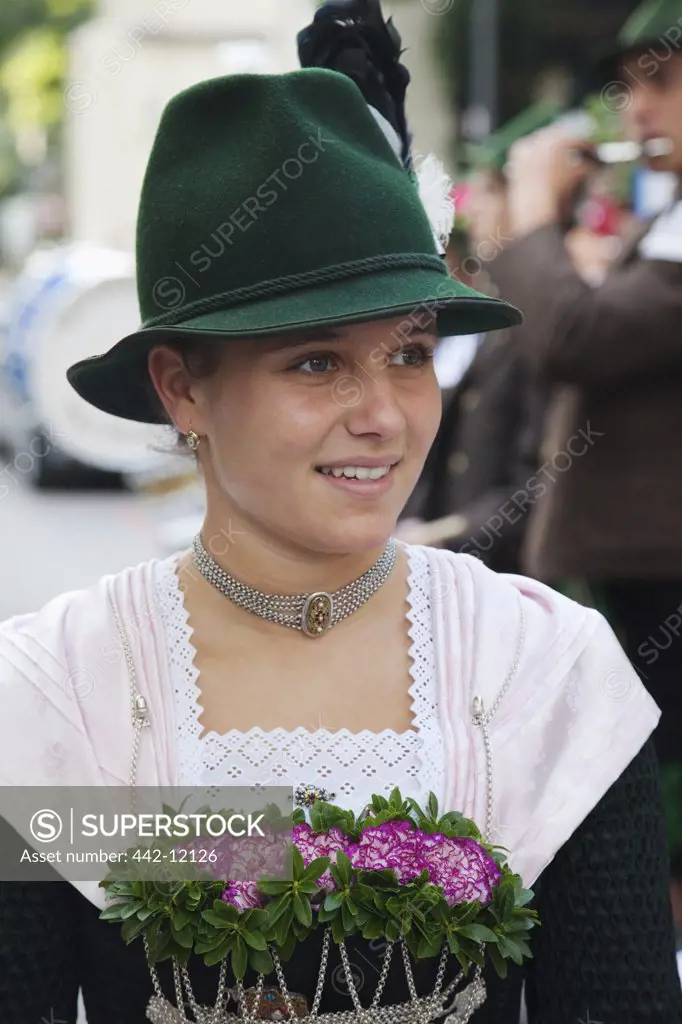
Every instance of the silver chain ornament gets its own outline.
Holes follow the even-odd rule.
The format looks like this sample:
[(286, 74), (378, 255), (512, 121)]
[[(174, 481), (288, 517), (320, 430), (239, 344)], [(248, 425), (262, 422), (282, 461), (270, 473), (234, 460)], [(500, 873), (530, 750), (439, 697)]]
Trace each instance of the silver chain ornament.
[[(345, 944), (338, 943), (347, 987), (354, 1005), (354, 1010), (319, 1014), (325, 982), (332, 929), (326, 928), (324, 936), (318, 978), (312, 1008), (304, 1017), (297, 1017), (286, 983), (282, 966), (275, 949), (269, 947), (288, 1016), (272, 1017), (255, 1016), (262, 1007), (265, 988), (263, 975), (259, 974), (251, 1007), (247, 1003), (246, 992), (241, 981), (232, 989), (227, 988), (227, 959), (220, 964), (216, 1002), (212, 1007), (199, 1007), (193, 992), (188, 970), (173, 960), (173, 971), (176, 1007), (165, 997), (156, 969), (151, 963), (146, 935), (143, 939), (154, 992), (147, 1007), (146, 1017), (153, 1024), (256, 1024), (263, 1019), (298, 1020), (306, 1024), (427, 1024), (438, 1021), (448, 1024), (468, 1024), (476, 1010), (485, 1003), (486, 989), (480, 966), (474, 969), (472, 981), (459, 992), (455, 992), (462, 979), (461, 972), (442, 990), (443, 981), (448, 960), (448, 946), (443, 947), (433, 993), (428, 996), (418, 997), (408, 947), (399, 939), (410, 997), (409, 1003), (378, 1006), (388, 974), (394, 943), (387, 943), (378, 983), (370, 1007), (362, 1008)], [(474, 696), (471, 707), (472, 723), (481, 729), (486, 767), (486, 812), (485, 841), (492, 842), (494, 797), (491, 743), (488, 726), (517, 673), (526, 636), (526, 619), (521, 606), (519, 641), (512, 666), (490, 709), (486, 711), (481, 696)], [(128, 671), (133, 738), (129, 776), (132, 806), (134, 811), (141, 733), (150, 726), (147, 702), (139, 691), (130, 642), (112, 597), (111, 604)], [(238, 1013), (228, 1011), (229, 1002), (238, 1003)], [(187, 1017), (184, 991), (194, 1019)]]
[(273, 595), (255, 589), (242, 582), (223, 569), (204, 548), (199, 534), (193, 540), (193, 563), (203, 578), (236, 605), (265, 620), (300, 631), (312, 638), (320, 637), (332, 627), (352, 614), (365, 604), (388, 579), (396, 563), (396, 543), (392, 538), (379, 559), (360, 577), (331, 594), (322, 591), (301, 595)]

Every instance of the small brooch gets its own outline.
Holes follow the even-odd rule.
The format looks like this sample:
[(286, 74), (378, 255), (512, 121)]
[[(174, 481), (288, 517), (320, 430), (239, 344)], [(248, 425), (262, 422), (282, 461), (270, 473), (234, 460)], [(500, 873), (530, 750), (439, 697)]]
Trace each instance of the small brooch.
[(296, 787), (294, 794), (294, 802), (296, 806), (303, 807), (310, 807), (317, 801), (329, 802), (335, 798), (336, 794), (329, 792), (323, 788), (315, 786), (311, 784), (301, 784)]

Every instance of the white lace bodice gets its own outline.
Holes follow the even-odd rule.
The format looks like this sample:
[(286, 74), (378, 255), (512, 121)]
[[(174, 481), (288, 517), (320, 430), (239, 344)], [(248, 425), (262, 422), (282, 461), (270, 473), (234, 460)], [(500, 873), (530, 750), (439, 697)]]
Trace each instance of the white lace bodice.
[(428, 566), (418, 548), (409, 548), (408, 634), (411, 640), (410, 661), (412, 709), (414, 729), (399, 733), (387, 728), (381, 732), (298, 728), (294, 730), (252, 728), (245, 732), (231, 730), (222, 735), (212, 731), (201, 737), (199, 692), (190, 627), (176, 571), (178, 555), (156, 563), (156, 590), (167, 640), (178, 733), (178, 753), (181, 785), (292, 785), (312, 783), (335, 793), (335, 801), (359, 813), (374, 793), (387, 794), (398, 784), (404, 793), (422, 801), (433, 790), (442, 806), (444, 783), (444, 753), (435, 692), (435, 661), (432, 637)]

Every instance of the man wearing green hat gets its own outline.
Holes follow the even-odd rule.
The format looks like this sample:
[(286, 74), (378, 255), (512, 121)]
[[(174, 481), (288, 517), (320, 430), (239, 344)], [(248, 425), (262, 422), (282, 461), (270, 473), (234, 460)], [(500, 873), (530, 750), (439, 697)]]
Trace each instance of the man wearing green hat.
[[(544, 452), (548, 468), (547, 493), (536, 503), (525, 555), (527, 570), (555, 584), (579, 581), (588, 600), (597, 600), (619, 632), (628, 653), (664, 713), (655, 736), (663, 765), (677, 760), (682, 742), (682, 645), (679, 626), (682, 619), (682, 395), (682, 205), (678, 199), (625, 246), (603, 283), (594, 289), (585, 282), (570, 257), (559, 223), (562, 203), (588, 173), (592, 161), (575, 159), (585, 142), (550, 129), (516, 144), (510, 155), (510, 232), (516, 240), (495, 261), (495, 277), (523, 308), (527, 323), (517, 337), (527, 359), (553, 390)], [(620, 113), (624, 134), (639, 145), (646, 166), (682, 177), (682, 19), (678, 0), (646, 0), (625, 23), (615, 48), (601, 64), (603, 102)]]
[[(475, 554), (496, 571), (520, 572), (520, 550), (529, 517), (510, 504), (511, 496), (526, 485), (535, 473), (545, 402), (544, 394), (513, 343), (509, 330), (477, 336), (473, 359), (459, 380), (449, 380), (447, 358), (451, 347), (455, 360), (462, 348), (461, 338), (441, 339), (436, 367), (444, 389), (444, 416), (420, 482), (407, 507), (398, 535), (413, 542), (442, 545), (456, 551)], [(511, 145), (517, 140), (553, 122), (561, 110), (554, 104), (537, 102), (468, 151), (473, 166), (467, 207), (469, 259), (450, 260), (454, 275), (471, 266), (475, 278), (487, 278), (486, 268), (495, 252), (509, 240), (507, 199), (508, 186), (504, 170)]]

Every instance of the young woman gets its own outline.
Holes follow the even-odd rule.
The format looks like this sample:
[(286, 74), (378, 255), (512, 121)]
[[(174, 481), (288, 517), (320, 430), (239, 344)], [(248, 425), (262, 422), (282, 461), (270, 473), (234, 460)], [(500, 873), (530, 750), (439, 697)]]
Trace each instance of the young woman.
[[(473, 1018), (476, 1024), (517, 1024), (523, 980), (532, 1024), (576, 1024), (580, 1020), (669, 1024), (682, 1018), (667, 886), (665, 840), (651, 736), (659, 715), (602, 617), (521, 576), (497, 576), (471, 556), (395, 543), (390, 536), (423, 466), (440, 420), (440, 396), (431, 360), (438, 335), (487, 331), (519, 322), (518, 312), (449, 278), (416, 190), (354, 83), (334, 72), (310, 69), (278, 76), (240, 76), (204, 82), (175, 97), (164, 113), (145, 178), (139, 217), (138, 269), (143, 328), (105, 353), (72, 367), (68, 378), (82, 397), (112, 414), (147, 422), (170, 422), (195, 453), (206, 484), (207, 516), (193, 550), (132, 568), (1, 625), (0, 783), (8, 786), (310, 784), (333, 791), (336, 801), (359, 811), (374, 793), (386, 794), (396, 785), (419, 800), (434, 791), (443, 809), (462, 811), (511, 851), (510, 864), (534, 890), (542, 926), (534, 934), (534, 961), (502, 984), (490, 976), (488, 1000)], [(141, 942), (125, 947), (117, 929), (99, 918), (104, 893), (93, 883), (0, 883), (0, 1006), (3, 1024), (74, 1020), (77, 990), (83, 988), (89, 1024), (141, 1022), (153, 990)], [(311, 1000), (320, 951), (308, 948), (286, 965), (289, 988)], [(216, 969), (198, 968), (192, 978), (198, 1000), (214, 999)], [(353, 1010), (347, 991), (331, 984), (323, 995), (322, 1012)], [(370, 984), (377, 951), (358, 939), (351, 952)], [(396, 1004), (409, 996), (397, 972), (385, 987), (383, 1002)], [(420, 992), (433, 985), (434, 963), (424, 960), (417, 971)], [(75, 681), (90, 680), (87, 696), (74, 701)]]

